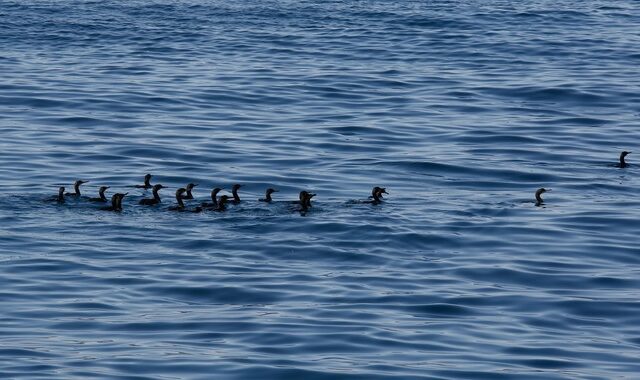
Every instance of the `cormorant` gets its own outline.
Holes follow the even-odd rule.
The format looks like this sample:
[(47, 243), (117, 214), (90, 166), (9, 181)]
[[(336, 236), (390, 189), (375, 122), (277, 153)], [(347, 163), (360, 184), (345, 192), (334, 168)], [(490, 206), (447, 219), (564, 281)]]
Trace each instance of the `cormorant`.
[(146, 174), (144, 178), (144, 184), (142, 185), (136, 185), (133, 187), (147, 189), (154, 187), (151, 185), (150, 181), (152, 177), (152, 175), (150, 174)]
[(59, 189), (57, 197), (53, 197), (53, 199), (50, 199), (55, 201), (58, 203), (64, 203), (65, 201), (64, 195), (65, 191), (65, 187), (59, 187)]
[(153, 198), (149, 198), (141, 199), (139, 202), (140, 205), (155, 205), (162, 202), (161, 201), (160, 196), (159, 197), (158, 191), (163, 188), (165, 188), (162, 184), (157, 184), (153, 186), (153, 191), (152, 189), (153, 194)]
[(117, 212), (122, 211), (122, 202), (123, 198), (129, 193), (117, 193), (112, 196), (111, 204), (112, 205), (108, 207), (104, 207), (100, 208), (100, 210), (107, 211), (115, 211)]
[(272, 202), (272, 199), (271, 194), (275, 192), (277, 192), (279, 191), (272, 188), (268, 188), (266, 191), (265, 196), (265, 198), (260, 198), (259, 201), (264, 202), (268, 202), (266, 203)]
[(625, 160), (625, 157), (632, 152), (624, 151), (622, 152), (621, 153), (619, 159), (619, 163), (617, 166), (621, 168), (624, 168), (628, 166), (628, 165)]
[(107, 202), (108, 200), (104, 194), (106, 190), (110, 188), (109, 186), (101, 186), (99, 190), (99, 197), (95, 198), (90, 198), (89, 200), (93, 202)]
[(238, 191), (241, 186), (242, 188), (242, 185), (238, 184), (234, 184), (232, 188), (233, 203), (236, 204), (240, 203), (241, 200), (238, 194)]
[(535, 196), (536, 202), (536, 206), (539, 206), (543, 204), (544, 202), (541, 196), (542, 194), (546, 192), (551, 191), (551, 189), (550, 189), (541, 188), (536, 191)]
[(216, 211), (222, 212), (226, 210), (226, 204), (228, 203), (229, 197), (226, 195), (222, 195), (219, 200), (217, 208), (213, 209)]
[(198, 184), (190, 183), (186, 186), (186, 195), (183, 196), (182, 199), (194, 199), (194, 196), (192, 195), (192, 191), (195, 186), (198, 186)]
[(180, 188), (176, 190), (175, 195), (176, 200), (178, 204), (177, 206), (173, 206), (169, 208), (169, 210), (174, 211), (184, 211), (185, 207), (184, 203), (183, 202), (183, 196), (186, 191), (186, 189), (184, 188)]
[(218, 206), (217, 194), (223, 189), (217, 187), (211, 190), (211, 198), (212, 202), (211, 203), (205, 202), (202, 203), (201, 206), (207, 208), (217, 208)]
[(300, 211), (305, 212), (311, 207), (311, 199), (317, 194), (313, 193), (310, 193), (306, 191), (301, 191), (299, 195), (299, 203), (301, 207)]
[(75, 193), (66, 193), (65, 195), (69, 196), (73, 196), (77, 197), (81, 196), (80, 187), (82, 184), (87, 183), (90, 181), (77, 180), (74, 184), (74, 187)]
[(373, 199), (371, 203), (376, 204), (382, 202), (383, 198), (383, 194), (388, 194), (388, 193), (385, 188), (383, 188), (376, 186), (372, 189), (372, 194), (370, 198), (372, 198)]

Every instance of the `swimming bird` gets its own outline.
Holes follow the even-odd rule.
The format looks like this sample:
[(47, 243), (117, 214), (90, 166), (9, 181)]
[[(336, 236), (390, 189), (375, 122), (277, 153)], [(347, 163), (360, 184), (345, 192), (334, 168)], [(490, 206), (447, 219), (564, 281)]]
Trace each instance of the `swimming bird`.
[(204, 202), (200, 205), (205, 208), (217, 208), (218, 206), (217, 194), (223, 189), (217, 187), (211, 190), (211, 197), (212, 203)]
[(222, 195), (219, 200), (217, 208), (214, 209), (214, 211), (222, 212), (226, 210), (226, 204), (228, 203), (229, 197), (226, 195)]
[(186, 186), (186, 194), (181, 198), (186, 199), (194, 199), (194, 196), (192, 195), (192, 191), (195, 186), (198, 186), (198, 184), (190, 183)]
[(542, 194), (546, 192), (551, 191), (551, 189), (550, 189), (541, 188), (536, 191), (535, 196), (536, 202), (536, 206), (539, 206), (543, 204), (544, 202), (541, 196)]
[(58, 203), (65, 203), (65, 199), (64, 197), (65, 191), (65, 187), (59, 187), (58, 195), (50, 198), (47, 200), (52, 201), (54, 201)]
[(122, 202), (125, 196), (128, 195), (128, 191), (127, 193), (119, 193), (118, 201), (117, 205), (118, 209), (118, 211), (122, 211), (123, 207), (122, 206)]
[(186, 191), (186, 189), (184, 188), (180, 188), (176, 190), (175, 195), (176, 200), (178, 204), (177, 206), (173, 206), (168, 209), (171, 211), (183, 211), (185, 210), (185, 206), (183, 200), (183, 196)]
[(75, 193), (67, 193), (64, 195), (68, 196), (72, 196), (77, 197), (81, 196), (80, 187), (82, 184), (87, 183), (90, 181), (77, 180), (74, 184), (74, 189)]
[(243, 186), (239, 184), (234, 184), (232, 188), (232, 193), (233, 199), (232, 203), (236, 204), (240, 203), (241, 200), (238, 194), (238, 190)]
[(272, 188), (268, 188), (266, 191), (265, 196), (265, 198), (260, 198), (259, 201), (264, 202), (268, 202), (266, 203), (272, 202), (273, 198), (272, 200), (271, 194), (275, 192), (277, 192), (279, 191)]
[(155, 205), (162, 202), (161, 201), (160, 196), (159, 197), (158, 191), (163, 188), (165, 188), (162, 184), (157, 184), (153, 186), (153, 191), (152, 189), (153, 194), (153, 198), (149, 198), (141, 199), (139, 202), (140, 205)]
[(370, 198), (374, 199), (370, 203), (376, 204), (382, 202), (383, 198), (383, 194), (388, 194), (388, 193), (385, 188), (383, 188), (376, 186), (372, 189), (372, 194)]
[(150, 183), (150, 179), (151, 181), (152, 175), (150, 174), (146, 174), (144, 178), (144, 184), (142, 185), (136, 185), (133, 187), (147, 189), (154, 187)]
[(299, 195), (299, 203), (301, 207), (302, 208), (298, 211), (304, 212), (308, 211), (308, 210), (311, 206), (311, 199), (317, 194), (313, 193), (310, 193), (306, 191), (301, 191)]
[(107, 211), (113, 211), (118, 212), (122, 211), (122, 202), (123, 198), (129, 193), (117, 193), (112, 196), (111, 202), (111, 206), (105, 207), (100, 208), (100, 210)]
[(628, 165), (625, 160), (625, 157), (632, 152), (624, 151), (622, 152), (621, 153), (619, 159), (619, 164), (615, 166), (622, 168), (624, 168), (628, 166)]
[(301, 191), (299, 194), (299, 200), (289, 202), (292, 204), (301, 205), (306, 204), (307, 206), (305, 207), (311, 207), (310, 200), (312, 197), (316, 195), (317, 194), (306, 192), (308, 191)]
[(99, 190), (99, 197), (95, 198), (90, 198), (89, 201), (96, 202), (107, 202), (108, 200), (104, 194), (106, 190), (110, 188), (109, 186), (101, 186)]

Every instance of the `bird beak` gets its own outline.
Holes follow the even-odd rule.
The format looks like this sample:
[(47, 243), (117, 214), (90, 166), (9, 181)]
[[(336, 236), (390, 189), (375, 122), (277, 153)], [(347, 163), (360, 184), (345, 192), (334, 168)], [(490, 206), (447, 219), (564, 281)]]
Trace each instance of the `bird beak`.
[(316, 194), (314, 193), (310, 193), (309, 196), (310, 198), (316, 196)]
[(273, 192), (279, 192), (279, 190), (275, 189), (274, 188)]
[(193, 185), (194, 187), (199, 185), (200, 184), (195, 184)]
[(552, 189), (546, 189), (546, 192), (548, 192), (552, 191)]
[(85, 183), (89, 183), (91, 181), (81, 181), (83, 180), (79, 181), (83, 184)]
[(109, 186), (105, 186), (105, 189), (109, 189), (111, 187)]

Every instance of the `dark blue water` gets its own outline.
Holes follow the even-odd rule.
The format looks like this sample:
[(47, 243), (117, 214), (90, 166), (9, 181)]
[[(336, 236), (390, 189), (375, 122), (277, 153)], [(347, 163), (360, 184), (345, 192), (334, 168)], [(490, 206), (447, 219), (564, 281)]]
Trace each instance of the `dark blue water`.
[[(640, 8), (636, 1), (249, 1), (0, 1), (0, 378), (32, 379), (632, 379), (640, 374), (640, 145)], [(178, 213), (168, 211), (175, 188), (198, 181), (194, 196), (205, 202), (212, 187), (241, 183), (243, 202), (224, 213)], [(82, 190), (94, 197), (100, 185), (111, 185), (106, 195), (129, 190), (122, 213), (103, 212), (82, 198), (59, 205), (42, 201), (77, 179), (91, 180)], [(140, 207), (136, 201), (150, 192), (127, 187), (140, 182), (147, 171), (164, 186), (162, 207)], [(312, 209), (303, 217), (288, 204), (302, 188), (317, 192)], [(360, 204), (374, 185), (387, 186), (389, 195), (381, 205)], [(270, 185), (279, 189), (276, 205), (256, 201)], [(538, 187), (552, 188), (543, 207), (535, 207), (532, 195)], [(614, 167), (621, 150), (631, 150), (628, 169)]]

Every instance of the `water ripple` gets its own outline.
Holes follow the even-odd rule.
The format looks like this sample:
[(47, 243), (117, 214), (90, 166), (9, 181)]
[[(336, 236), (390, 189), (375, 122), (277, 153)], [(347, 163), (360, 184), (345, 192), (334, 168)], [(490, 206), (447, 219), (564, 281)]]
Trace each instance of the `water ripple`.
[[(640, 14), (634, 1), (605, 2), (416, 1), (161, 1), (0, 1), (0, 137), (0, 338), (0, 371), (6, 378), (207, 379), (212, 377), (232, 379), (590, 379), (633, 378), (638, 374), (639, 326), (638, 172), (638, 47)], [(224, 213), (171, 213), (174, 189), (198, 181), (190, 207), (208, 199), (210, 190), (218, 185), (228, 194), (233, 183), (242, 183), (242, 203)], [(107, 193), (128, 192), (122, 213), (104, 212), (84, 198), (70, 199), (62, 206), (50, 201), (60, 185), (70, 189), (76, 179), (88, 179), (82, 194), (96, 197), (99, 186), (111, 185)], [(151, 192), (134, 188), (147, 172), (167, 187), (157, 208), (136, 204)], [(302, 188), (318, 193), (310, 212), (300, 213), (292, 203)], [(385, 186), (390, 193), (380, 205), (365, 203), (373, 186)], [(258, 201), (267, 187), (278, 188), (273, 205)], [(532, 194), (539, 187), (553, 188), (537, 208)], [(621, 150), (632, 150), (627, 168), (615, 167)]]

